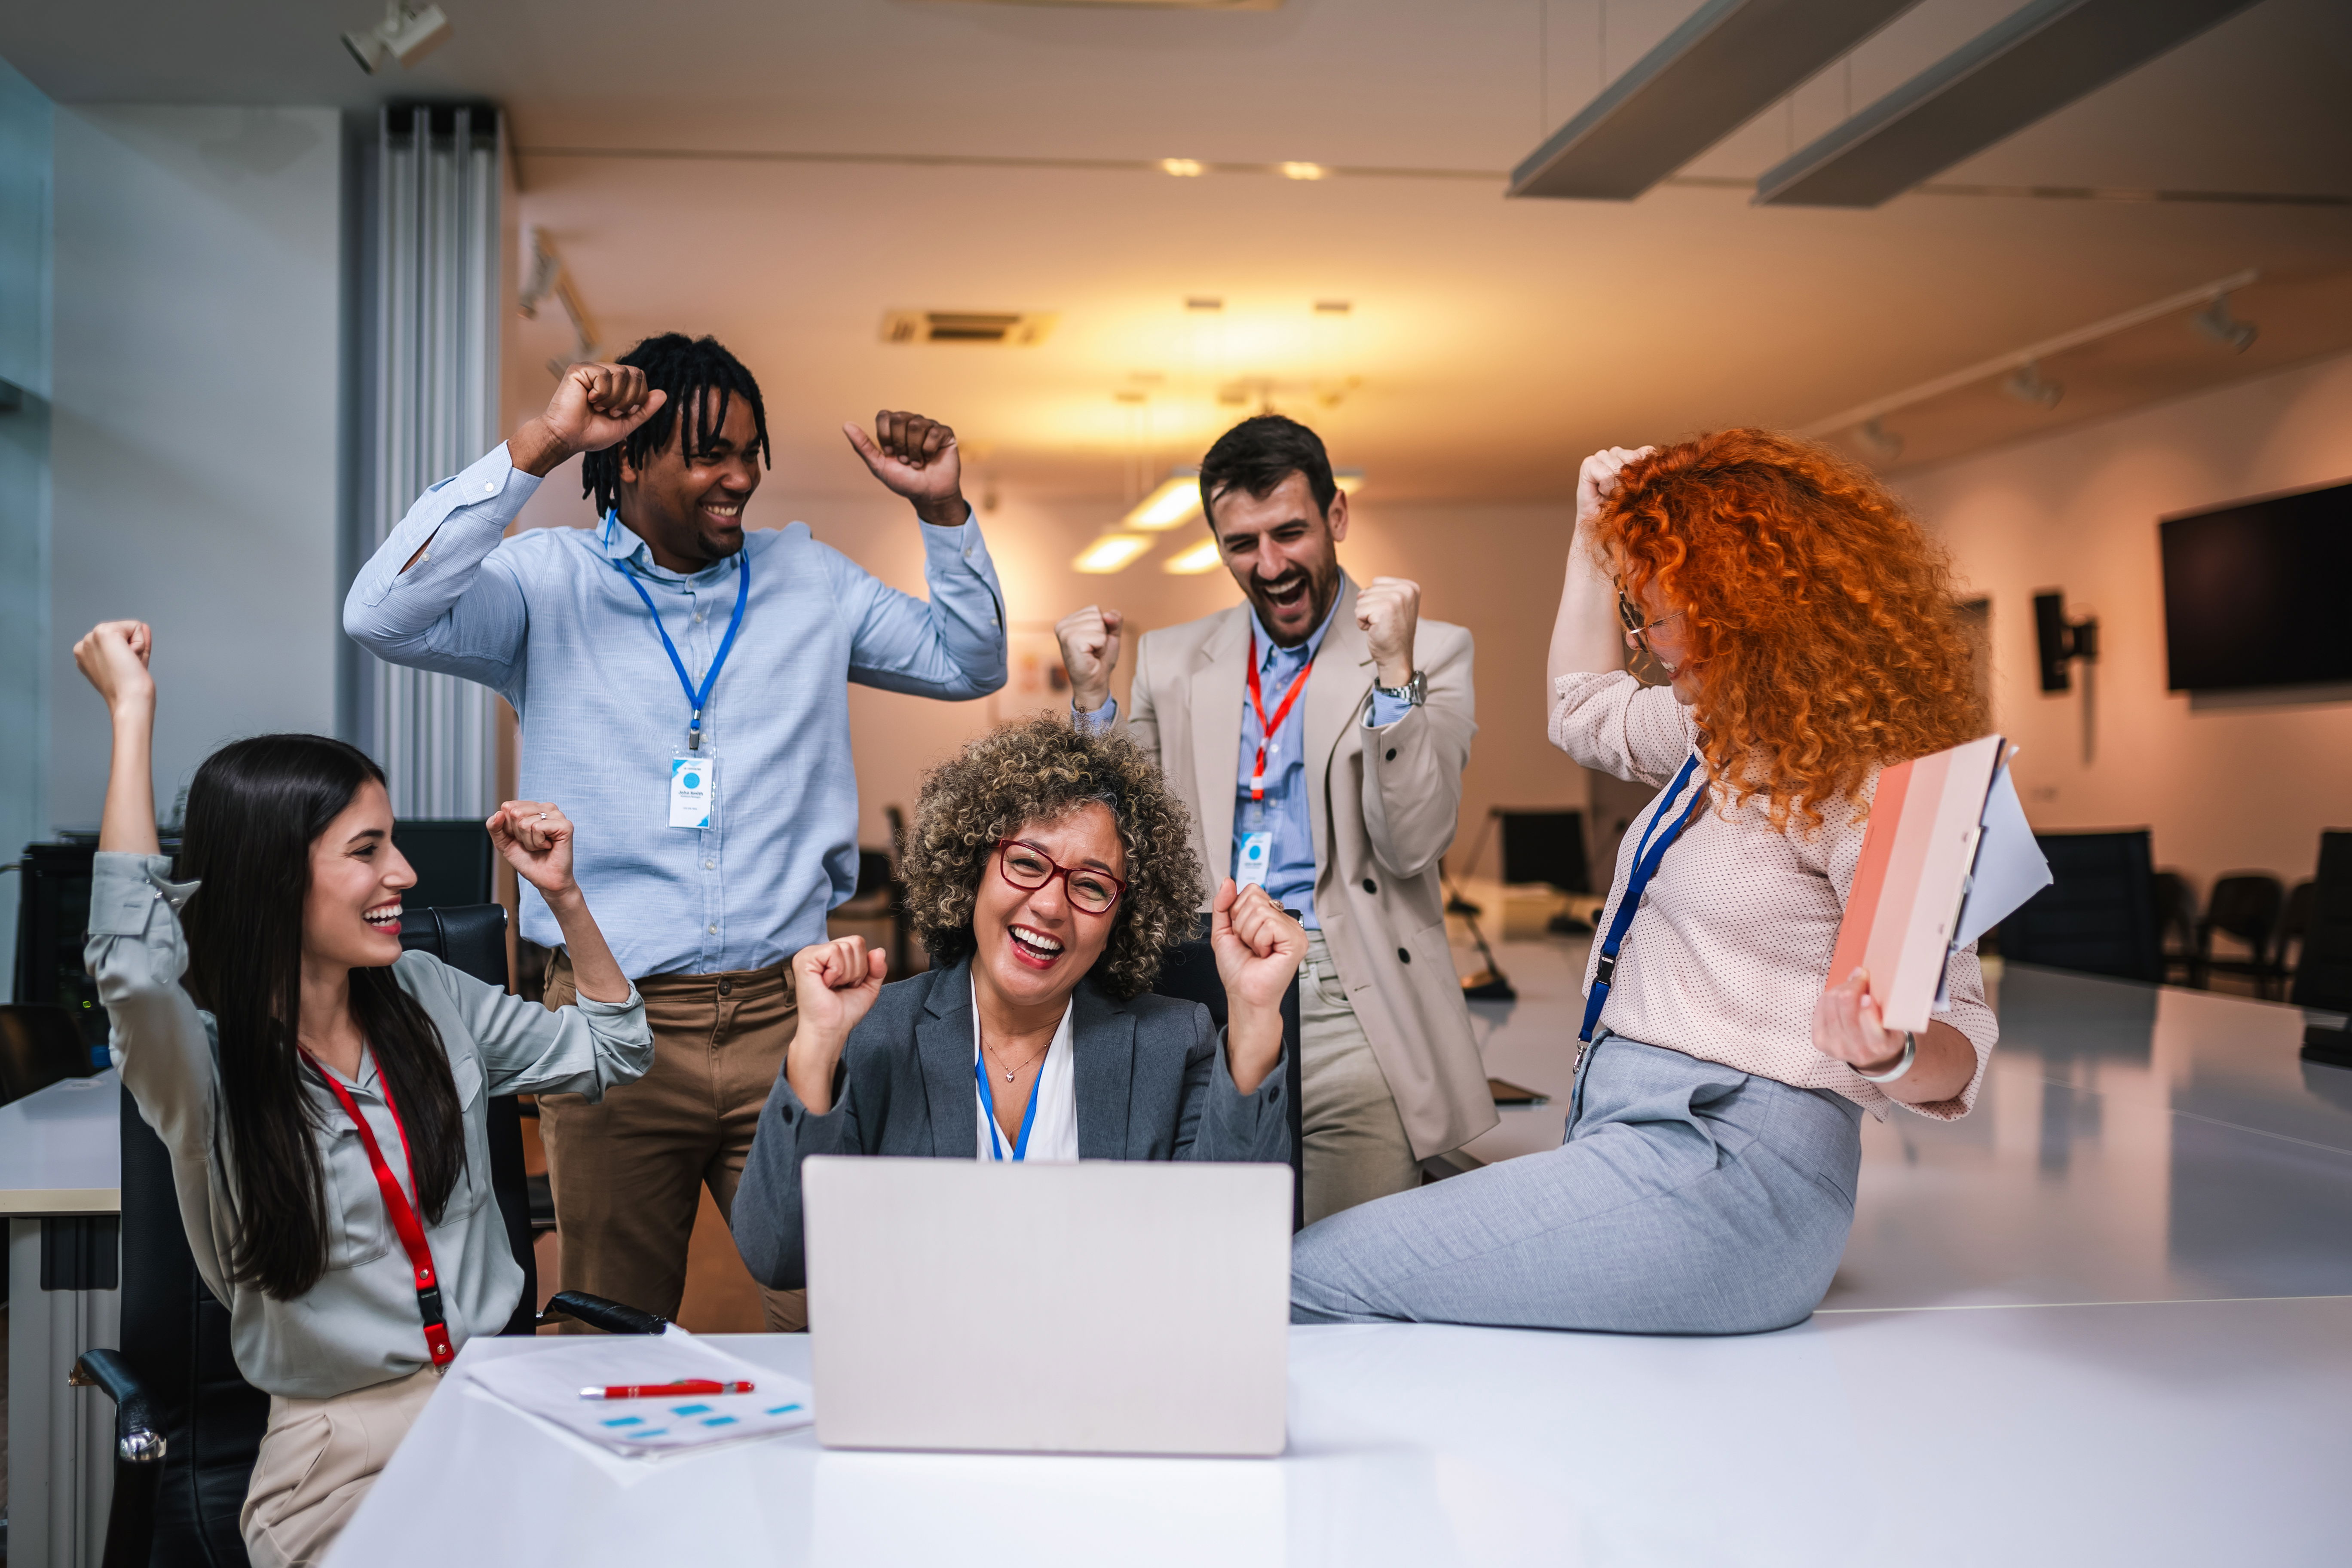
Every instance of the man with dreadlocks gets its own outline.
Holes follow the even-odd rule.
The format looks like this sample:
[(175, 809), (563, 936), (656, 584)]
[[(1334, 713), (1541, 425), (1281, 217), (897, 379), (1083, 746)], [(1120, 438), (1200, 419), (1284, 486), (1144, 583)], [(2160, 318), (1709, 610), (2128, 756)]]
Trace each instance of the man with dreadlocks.
[[(762, 1106), (796, 1025), (789, 958), (825, 936), (826, 912), (855, 891), (858, 861), (846, 682), (959, 700), (987, 695), (1006, 679), (1003, 593), (961, 484), (954, 432), (917, 414), (881, 412), (872, 436), (850, 424), (846, 437), (878, 480), (914, 505), (925, 542), (928, 602), (888, 588), (799, 523), (746, 533), (745, 513), (770, 451), (761, 395), (750, 372), (714, 340), (670, 333), (644, 341), (616, 363), (571, 366), (544, 413), (524, 423), (504, 446), (422, 495), (353, 584), (344, 609), (346, 632), (384, 660), (478, 680), (507, 698), (521, 721), (520, 794), (562, 802), (580, 828), (577, 880), (593, 891), (616, 957), (645, 996), (656, 1064), (641, 1082), (595, 1106), (559, 1095), (540, 1101), (562, 1239), (562, 1283), (670, 1316), (679, 1303), (699, 1186), (728, 1214)], [(579, 452), (595, 526), (502, 534), (544, 476)], [(544, 900), (525, 890), (521, 934), (554, 948), (562, 939)], [(560, 950), (550, 965), (547, 1005), (572, 999), (572, 970)], [(766, 1297), (771, 1328), (804, 1321), (798, 1292)]]

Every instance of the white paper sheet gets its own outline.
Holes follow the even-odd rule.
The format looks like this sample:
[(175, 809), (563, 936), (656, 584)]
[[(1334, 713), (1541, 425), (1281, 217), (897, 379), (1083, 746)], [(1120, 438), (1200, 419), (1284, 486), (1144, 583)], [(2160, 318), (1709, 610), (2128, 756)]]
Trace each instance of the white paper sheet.
[[(675, 1329), (665, 1335), (582, 1338), (557, 1348), (499, 1358), (469, 1371), (476, 1386), (615, 1454), (640, 1455), (684, 1450), (795, 1429), (814, 1422), (813, 1393), (805, 1383), (730, 1355)], [(581, 1398), (583, 1387), (675, 1382), (696, 1378), (753, 1383), (751, 1394), (602, 1401)]]
[(1958, 948), (1975, 941), (2053, 880), (2048, 863), (2040, 850), (2015, 789), (2011, 769), (2005, 762), (1997, 771), (1985, 807), (1980, 840), (1953, 945)]

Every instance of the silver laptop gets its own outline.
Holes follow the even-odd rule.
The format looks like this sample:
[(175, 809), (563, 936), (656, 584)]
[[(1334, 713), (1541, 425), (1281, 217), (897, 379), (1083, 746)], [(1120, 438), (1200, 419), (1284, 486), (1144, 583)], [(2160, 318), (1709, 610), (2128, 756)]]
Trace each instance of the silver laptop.
[(1108, 1161), (1033, 1165), (955, 1160), (813, 1156), (803, 1165), (804, 1225), (817, 1437), (831, 1447), (1261, 1456), (1285, 1448), (1292, 1176), (1287, 1165)]

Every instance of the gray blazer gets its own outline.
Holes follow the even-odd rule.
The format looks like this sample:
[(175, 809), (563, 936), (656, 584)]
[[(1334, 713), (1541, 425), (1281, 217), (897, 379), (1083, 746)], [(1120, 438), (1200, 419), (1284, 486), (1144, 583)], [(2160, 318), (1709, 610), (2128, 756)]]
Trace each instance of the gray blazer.
[[(970, 963), (970, 960), (886, 985), (845, 1045), (830, 1112), (812, 1115), (781, 1072), (763, 1110), (732, 1206), (730, 1229), (753, 1277), (773, 1289), (804, 1286), (800, 1174), (801, 1160), (814, 1153), (976, 1159), (978, 1154)], [(1124, 1001), (1114, 1000), (1088, 979), (1075, 993), (1072, 1022), (1076, 1124), (1081, 1158), (1284, 1163), (1291, 1157), (1284, 1067), (1280, 1060), (1254, 1094), (1242, 1095), (1230, 1075), (1221, 1036), (1202, 1005), (1147, 993)]]

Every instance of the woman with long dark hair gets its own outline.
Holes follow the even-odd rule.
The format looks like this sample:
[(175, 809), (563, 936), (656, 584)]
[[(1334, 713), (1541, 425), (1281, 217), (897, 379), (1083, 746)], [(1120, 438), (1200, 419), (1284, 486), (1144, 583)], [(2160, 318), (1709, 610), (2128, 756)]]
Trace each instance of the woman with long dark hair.
[(577, 973), (581, 1003), (552, 1013), (400, 946), (401, 894), (416, 880), (394, 842), (383, 773), (356, 748), (319, 735), (266, 735), (224, 746), (200, 766), (190, 787), (178, 872), (159, 853), (150, 763), (155, 699), (146, 625), (103, 623), (75, 645), (76, 662), (110, 708), (114, 748), (92, 887), (86, 958), (111, 1021), (113, 1057), (143, 1116), (170, 1150), (182, 1217), (200, 1275), (231, 1313), (234, 1356), (246, 1379), (272, 1395), (269, 1420), (240, 1523), (255, 1564), (307, 1563), (322, 1556), (467, 1339), (502, 1328), (519, 1302), (522, 1277), (491, 1194), (485, 1112), (488, 1096), (529, 1091), (600, 1094), (642, 1076), (653, 1049), (639, 996), (617, 966), (572, 875), (572, 828), (552, 804), (508, 801), (487, 823), (497, 849), (555, 910)]

